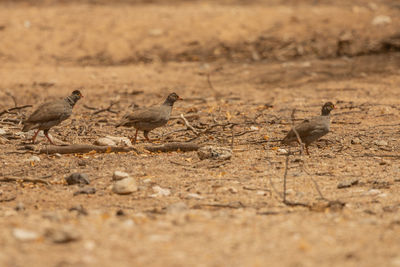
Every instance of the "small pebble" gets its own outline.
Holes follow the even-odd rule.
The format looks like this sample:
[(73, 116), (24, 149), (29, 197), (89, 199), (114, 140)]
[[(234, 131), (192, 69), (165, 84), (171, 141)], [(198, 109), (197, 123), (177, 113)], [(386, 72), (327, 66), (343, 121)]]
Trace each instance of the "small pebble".
[(379, 15), (375, 17), (374, 18), (371, 23), (373, 24), (371, 25), (378, 26), (383, 26), (391, 23), (392, 21), (391, 17), (384, 15)]
[(72, 206), (69, 210), (71, 212), (75, 211), (80, 215), (86, 215), (84, 216), (88, 215), (88, 213), (86, 209), (81, 205), (74, 205), (76, 206)]
[(54, 243), (62, 244), (71, 242), (76, 241), (80, 239), (80, 234), (74, 229), (70, 227), (65, 226), (60, 229), (56, 229), (52, 228), (51, 229), (47, 229), (45, 233), (45, 236)]
[(260, 129), (256, 126), (252, 126), (251, 125), (250, 130), (254, 131), (258, 131)]
[(81, 194), (94, 194), (96, 193), (96, 189), (93, 187), (87, 187), (80, 189), (74, 192), (73, 195), (75, 196)]
[(188, 193), (186, 197), (188, 199), (204, 199), (204, 197), (196, 193)]
[(382, 140), (377, 140), (373, 143), (376, 145), (381, 146), (387, 146), (388, 144), (386, 141)]
[(108, 138), (102, 137), (104, 138), (101, 138), (97, 139), (94, 143), (95, 145), (104, 146), (115, 146), (116, 144), (117, 143), (112, 140)]
[(129, 176), (129, 174), (125, 172), (119, 171), (114, 171), (113, 176), (113, 180), (117, 181), (120, 180), (125, 179), (123, 178), (128, 178)]
[(112, 188), (112, 191), (117, 194), (129, 194), (138, 190), (138, 187), (136, 182), (134, 178), (129, 177), (115, 182)]
[(131, 147), (132, 145), (132, 144), (129, 138), (125, 137), (120, 137), (110, 136), (105, 137), (111, 140), (116, 143), (116, 145), (128, 147)]
[(359, 179), (351, 179), (349, 180), (343, 181), (338, 184), (337, 187), (339, 189), (346, 188), (350, 187), (354, 185), (357, 185), (359, 181)]
[(286, 149), (282, 149), (281, 148), (277, 149), (277, 152), (280, 154), (287, 154), (288, 153)]
[(6, 131), (2, 128), (0, 128), (0, 135), (5, 135), (6, 133)]
[(126, 215), (124, 211), (122, 209), (119, 209), (118, 211), (117, 209), (116, 216), (125, 216)]
[(15, 207), (14, 209), (17, 211), (21, 211), (25, 210), (25, 207), (23, 203), (22, 202), (18, 202), (18, 203)]
[(37, 156), (32, 156), (26, 161), (33, 162), (40, 162), (41, 161), (39, 157)]
[(55, 155), (54, 153), (55, 157), (60, 158), (63, 156), (59, 153), (55, 153)]
[(264, 196), (266, 195), (266, 192), (261, 190), (260, 190), (256, 192), (257, 195)]
[(351, 144), (361, 144), (361, 139), (357, 138), (355, 138), (351, 140)]
[(364, 193), (364, 195), (369, 196), (375, 196), (381, 194), (381, 191), (377, 189), (372, 189), (368, 190), (368, 191)]
[(150, 195), (150, 197), (158, 197), (169, 196), (171, 192), (170, 191), (169, 189), (165, 189), (160, 187), (161, 186), (153, 186), (152, 189), (154, 190), (155, 194)]
[(89, 184), (90, 182), (90, 181), (87, 174), (79, 173), (73, 173), (71, 174), (65, 178), (66, 181), (68, 185), (81, 184)]
[(78, 166), (82, 166), (82, 167), (87, 165), (86, 161), (81, 159), (79, 160), (78, 161)]
[(18, 240), (23, 241), (33, 241), (38, 239), (39, 238), (39, 234), (36, 234), (38, 233), (32, 231), (19, 228), (14, 228), (12, 231), (13, 236)]

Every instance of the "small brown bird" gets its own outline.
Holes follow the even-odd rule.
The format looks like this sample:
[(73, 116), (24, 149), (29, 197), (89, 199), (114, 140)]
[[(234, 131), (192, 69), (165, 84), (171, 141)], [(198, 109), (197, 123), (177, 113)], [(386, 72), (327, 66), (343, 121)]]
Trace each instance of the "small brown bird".
[(35, 140), (40, 130), (44, 130), (44, 134), (51, 144), (55, 145), (54, 144), (48, 135), (50, 128), (59, 124), (71, 116), (73, 108), (77, 101), (83, 97), (83, 96), (79, 90), (74, 90), (71, 95), (63, 99), (47, 102), (41, 105), (32, 113), (28, 119), (23, 122), (24, 127), (21, 131), (26, 132), (33, 129), (37, 129), (37, 130), (32, 139), (32, 142), (35, 143)]
[[(313, 142), (317, 140), (328, 133), (330, 129), (330, 113), (335, 107), (332, 102), (327, 102), (322, 106), (321, 116), (319, 116), (304, 120), (303, 122), (296, 126), (295, 125), (295, 130), (296, 130), (301, 140), (305, 145), (307, 155), (309, 155), (308, 146)], [(298, 140), (294, 130), (292, 128), (288, 133), (281, 143), (284, 144), (289, 144), (293, 142)]]
[(121, 122), (116, 125), (116, 127), (123, 126), (130, 127), (134, 127), (136, 130), (135, 136), (132, 143), (136, 143), (138, 131), (140, 130), (144, 132), (144, 136), (149, 143), (151, 141), (148, 137), (149, 132), (154, 129), (165, 125), (169, 120), (174, 103), (178, 100), (183, 100), (175, 93), (170, 93), (162, 105), (144, 108), (137, 109), (132, 112), (127, 114), (122, 118)]

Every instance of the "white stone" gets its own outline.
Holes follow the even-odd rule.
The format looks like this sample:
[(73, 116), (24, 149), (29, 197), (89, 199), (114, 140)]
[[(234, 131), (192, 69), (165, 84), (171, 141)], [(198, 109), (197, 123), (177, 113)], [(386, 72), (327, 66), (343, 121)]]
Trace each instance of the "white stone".
[(204, 197), (196, 193), (188, 193), (186, 197), (188, 199), (204, 199)]
[(41, 161), (39, 157), (37, 156), (31, 156), (30, 158), (25, 161), (32, 162), (40, 162)]
[(33, 241), (38, 239), (39, 238), (39, 234), (36, 234), (38, 233), (32, 231), (19, 228), (14, 228), (12, 232), (13, 236), (17, 239), (21, 241)]
[(364, 193), (364, 195), (371, 196), (375, 196), (381, 194), (381, 191), (377, 189), (372, 189), (368, 190), (368, 191)]
[(114, 171), (113, 176), (113, 180), (117, 181), (120, 180), (125, 179), (123, 178), (128, 178), (129, 176), (129, 174), (125, 172), (119, 171)]
[(2, 128), (0, 128), (0, 135), (2, 135), (6, 134), (6, 131)]
[(254, 131), (258, 131), (260, 129), (256, 126), (251, 126), (250, 129)]
[(105, 137), (113, 141), (118, 145), (120, 146), (124, 146), (131, 147), (132, 145), (132, 144), (129, 138), (125, 137), (108, 136)]
[(376, 145), (381, 146), (387, 146), (388, 144), (386, 141), (382, 140), (377, 140), (373, 143)]
[(158, 197), (169, 196), (171, 192), (170, 191), (169, 189), (165, 189), (160, 187), (161, 186), (153, 186), (152, 188), (154, 191), (156, 193), (149, 196), (154, 197)]
[(94, 143), (95, 145), (104, 146), (114, 146), (117, 144), (114, 141), (108, 138), (102, 137), (104, 138), (101, 138), (97, 139)]
[(383, 26), (387, 24), (390, 24), (392, 21), (391, 17), (383, 15), (378, 15), (380, 16), (376, 16), (372, 21), (372, 25), (377, 26)]
[(288, 153), (287, 150), (279, 148), (278, 150), (277, 148), (277, 152), (280, 154), (287, 154)]
[(134, 178), (129, 177), (115, 182), (112, 188), (112, 191), (117, 194), (129, 194), (138, 190), (138, 187)]
[(255, 193), (258, 195), (265, 196), (266, 194), (266, 192), (261, 190), (259, 190)]

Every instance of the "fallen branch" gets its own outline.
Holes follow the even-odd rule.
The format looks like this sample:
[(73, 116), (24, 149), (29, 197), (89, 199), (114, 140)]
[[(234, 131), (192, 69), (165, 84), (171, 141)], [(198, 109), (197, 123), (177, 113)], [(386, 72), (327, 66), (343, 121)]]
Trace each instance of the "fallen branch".
[(190, 124), (184, 116), (183, 114), (180, 114), (180, 117), (183, 121), (188, 129), (189, 129), (198, 136), (199, 134), (199, 132), (195, 129)]
[(0, 178), (0, 183), (3, 182), (20, 182), (18, 181), (27, 182), (36, 183), (40, 183), (48, 185), (50, 184), (45, 180), (37, 178), (32, 178), (14, 177), (9, 177), (11, 176), (7, 177)]
[(197, 204), (192, 207), (194, 209), (200, 209), (203, 207), (207, 207), (224, 208), (228, 208), (235, 209), (244, 208), (245, 206), (244, 204), (239, 201), (240, 202), (235, 202), (226, 204), (218, 203), (211, 203)]
[[(57, 153), (62, 154), (81, 154), (88, 153), (92, 151), (99, 153), (125, 152), (128, 152), (133, 151), (138, 152), (135, 148), (131, 147), (126, 147), (106, 146), (102, 146), (82, 144), (71, 144), (73, 145), (62, 146), (58, 146), (50, 145), (45, 147), (38, 150), (38, 153), (43, 154), (53, 154)], [(28, 145), (24, 147), (29, 150), (36, 150), (34, 145)]]
[(3, 114), (9, 113), (14, 110), (18, 110), (30, 107), (32, 107), (32, 105), (26, 105), (22, 106), (19, 106), (7, 109), (4, 110), (0, 112), (0, 116), (5, 115)]
[[(186, 114), (184, 115), (186, 119), (196, 119), (200, 118), (200, 115), (197, 113), (188, 113), (190, 114)], [(182, 117), (179, 115), (175, 115), (177, 116), (170, 116), (170, 120), (180, 119)], [(186, 97), (185, 100), (186, 102)]]
[(118, 101), (116, 102), (111, 102), (109, 106), (106, 108), (100, 109), (92, 113), (92, 115), (95, 115), (103, 112), (107, 112), (106, 111), (111, 113), (118, 114), (118, 112), (116, 111), (111, 110), (111, 109), (114, 105), (118, 103)]
[(143, 148), (151, 152), (167, 152), (178, 151), (187, 152), (192, 151), (196, 151), (201, 147), (197, 144), (193, 143), (186, 143), (175, 142), (171, 143), (167, 143), (162, 145), (148, 145)]

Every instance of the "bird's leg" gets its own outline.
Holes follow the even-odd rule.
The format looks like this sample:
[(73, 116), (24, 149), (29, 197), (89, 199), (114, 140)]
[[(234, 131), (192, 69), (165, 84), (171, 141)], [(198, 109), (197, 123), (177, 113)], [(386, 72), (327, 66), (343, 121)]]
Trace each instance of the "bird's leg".
[(47, 128), (45, 131), (44, 129), (44, 134), (49, 141), (52, 145), (55, 145), (48, 135), (48, 131), (49, 131)]
[(131, 142), (134, 144), (136, 143), (138, 132), (138, 130), (136, 130), (135, 137), (134, 138), (130, 137)]
[(32, 139), (32, 143), (34, 144), (37, 136), (40, 130), (39, 128), (34, 135)]
[(144, 136), (148, 142), (152, 142), (151, 141), (148, 136), (149, 132), (150, 131), (144, 131)]
[(306, 154), (309, 155), (310, 155), (308, 148), (308, 147), (307, 143), (305, 146), (306, 150)]

